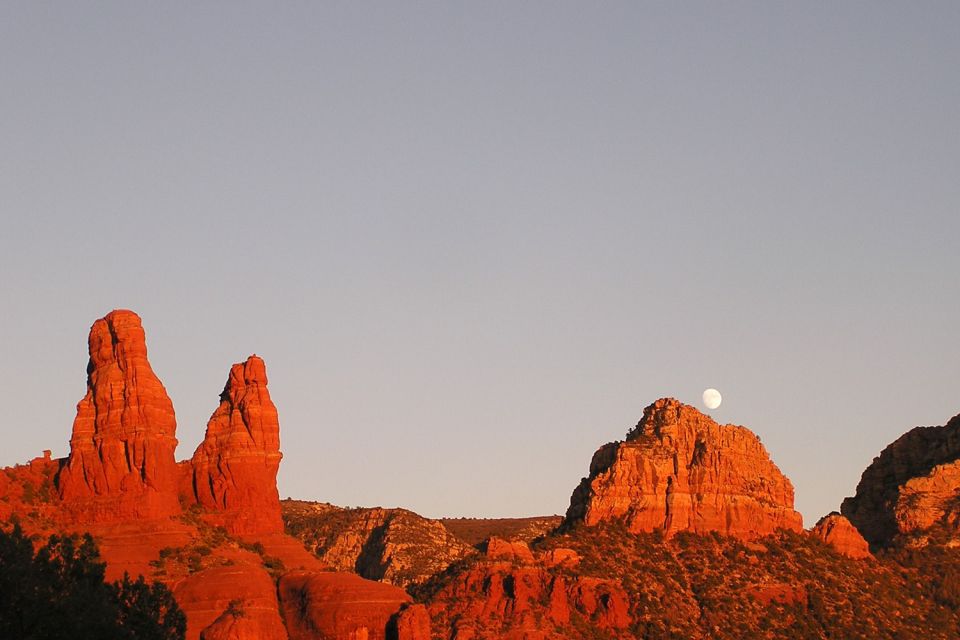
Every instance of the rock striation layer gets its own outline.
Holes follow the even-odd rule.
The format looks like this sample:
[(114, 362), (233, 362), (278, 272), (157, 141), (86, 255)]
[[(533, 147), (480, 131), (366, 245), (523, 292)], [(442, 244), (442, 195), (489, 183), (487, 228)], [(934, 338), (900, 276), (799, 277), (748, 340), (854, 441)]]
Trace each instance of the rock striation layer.
[(174, 454), (176, 446), (176, 421), (172, 403), (164, 387), (148, 363), (144, 331), (139, 316), (129, 310), (115, 310), (93, 324), (88, 338), (89, 354), (87, 393), (78, 404), (70, 445), (70, 455), (58, 477), (57, 486), (64, 505), (75, 521), (87, 523), (167, 517), (181, 512), (177, 492), (177, 470)]
[(844, 499), (841, 510), (872, 545), (888, 545), (899, 536), (917, 536), (939, 523), (955, 533), (960, 527), (960, 414), (943, 426), (914, 428), (886, 447), (864, 471), (854, 496)]
[(573, 493), (565, 522), (567, 526), (580, 523), (592, 526), (604, 521), (623, 519), (631, 532), (663, 531), (668, 535), (681, 531), (702, 532), (714, 531), (748, 540), (772, 533), (778, 529), (802, 531), (802, 516), (793, 509), (794, 493), (792, 485), (772, 461), (757, 436), (744, 427), (718, 424), (694, 408), (672, 399), (661, 399), (646, 408), (642, 419), (627, 435), (626, 441), (606, 444), (596, 452), (591, 463), (589, 477), (583, 479)]
[(834, 512), (820, 519), (810, 532), (814, 535), (834, 547), (838, 552), (855, 559), (860, 559), (872, 557), (868, 543), (846, 517)]
[(195, 499), (204, 508), (222, 514), (222, 524), (233, 534), (278, 533), (284, 531), (276, 480), (282, 454), (279, 449), (279, 423), (277, 410), (270, 397), (264, 360), (253, 354), (244, 362), (232, 366), (218, 406), (208, 422), (204, 440), (198, 447), (191, 461), (192, 487)]

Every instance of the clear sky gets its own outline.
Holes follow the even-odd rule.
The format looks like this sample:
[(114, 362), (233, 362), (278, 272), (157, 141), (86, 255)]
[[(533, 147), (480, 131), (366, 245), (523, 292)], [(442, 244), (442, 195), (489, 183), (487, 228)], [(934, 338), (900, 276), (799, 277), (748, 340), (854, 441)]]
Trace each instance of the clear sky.
[(132, 308), (144, 319), (151, 360), (177, 407), (180, 460), (198, 445), (231, 364), (254, 352), (265, 358), (281, 421), (280, 495), (355, 505), (405, 506), (426, 515), (516, 516), (563, 512), (596, 447), (623, 436), (653, 399), (669, 395), (694, 404), (711, 385), (725, 396), (714, 418), (754, 429), (791, 480), (807, 526), (853, 493), (861, 471), (884, 446), (913, 425), (942, 423), (960, 411), (960, 38), (960, 3), (618, 3), (502, 2), (450, 3), (48, 3), (4, 2), (0, 8), (0, 399), (3, 409), (0, 466), (23, 462), (47, 448), (66, 456), (76, 402), (84, 395), (87, 328), (112, 308)]

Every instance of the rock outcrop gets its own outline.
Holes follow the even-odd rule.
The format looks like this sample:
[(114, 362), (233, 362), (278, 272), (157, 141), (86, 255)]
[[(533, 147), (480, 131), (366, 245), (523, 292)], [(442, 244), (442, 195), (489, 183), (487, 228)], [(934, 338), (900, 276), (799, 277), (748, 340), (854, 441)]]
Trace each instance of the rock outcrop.
[(282, 454), (279, 449), (279, 423), (277, 410), (270, 397), (264, 361), (254, 354), (244, 362), (232, 366), (218, 406), (208, 422), (205, 438), (194, 453), (191, 463), (193, 493), (197, 502), (207, 510), (222, 514), (222, 524), (230, 532), (236, 534), (272, 533), (283, 531), (276, 479)]
[(290, 640), (377, 640), (386, 638), (389, 630), (396, 627), (398, 613), (412, 601), (406, 592), (396, 587), (363, 579), (353, 574), (343, 573), (312, 573), (295, 571), (285, 574), (279, 581), (280, 603)]
[(470, 546), (460, 541), (439, 521), (428, 519), (404, 509), (364, 508), (346, 509), (327, 504), (288, 500), (281, 502), (287, 531), (298, 538), (325, 563), (338, 570), (355, 572), (366, 578), (404, 587), (422, 582), (474, 551)]
[(174, 593), (179, 604), (186, 614), (188, 621), (187, 639), (201, 637), (205, 640), (288, 640), (280, 614), (274, 581), (266, 571), (259, 567), (239, 562), (233, 565), (213, 567), (192, 575), (175, 586)]
[(744, 427), (718, 424), (694, 408), (672, 399), (661, 399), (646, 408), (642, 419), (627, 435), (626, 441), (606, 444), (596, 452), (591, 463), (589, 477), (583, 479), (573, 493), (565, 522), (567, 526), (582, 523), (589, 527), (608, 520), (624, 519), (631, 532), (664, 531), (668, 536), (678, 531), (707, 532), (714, 531), (748, 540), (771, 533), (779, 529), (802, 531), (802, 517), (793, 508), (794, 494), (792, 485), (772, 461), (757, 436)]
[(872, 557), (868, 543), (847, 518), (837, 513), (832, 513), (820, 519), (812, 529), (811, 533), (833, 547), (839, 552), (854, 559), (860, 559)]
[(139, 317), (131, 311), (117, 309), (94, 323), (90, 331), (87, 393), (78, 405), (70, 445), (70, 455), (58, 478), (58, 489), (64, 505), (75, 521), (86, 523), (169, 517), (181, 512), (177, 491), (178, 477), (174, 454), (176, 446), (176, 421), (172, 403), (164, 387), (148, 362), (144, 331)]
[(441, 577), (439, 589), (432, 593), (427, 606), (435, 629), (444, 630), (442, 636), (458, 640), (557, 640), (583, 636), (577, 629), (590, 628), (606, 632), (605, 637), (622, 637), (631, 624), (629, 599), (623, 587), (615, 581), (595, 577), (570, 575), (563, 571), (546, 569), (543, 556), (535, 557), (525, 543), (492, 539), (483, 558), (471, 566)]
[(841, 510), (872, 545), (889, 545), (899, 536), (922, 536), (923, 532), (938, 524), (955, 533), (960, 529), (960, 414), (943, 426), (914, 428), (885, 448), (863, 473), (854, 496), (844, 499)]

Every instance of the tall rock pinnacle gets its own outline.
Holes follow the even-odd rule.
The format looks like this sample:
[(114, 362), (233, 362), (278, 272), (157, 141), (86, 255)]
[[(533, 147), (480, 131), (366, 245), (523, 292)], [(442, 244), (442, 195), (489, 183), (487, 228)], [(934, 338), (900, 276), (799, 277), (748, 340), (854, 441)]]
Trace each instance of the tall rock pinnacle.
[(245, 534), (283, 532), (276, 478), (282, 455), (279, 450), (279, 426), (277, 410), (270, 397), (264, 361), (255, 355), (232, 367), (218, 407), (209, 420), (204, 440), (197, 449), (192, 460), (193, 488), (197, 502), (208, 510), (222, 512), (224, 525), (232, 533)]
[(779, 528), (801, 531), (803, 518), (793, 508), (794, 494), (792, 485), (771, 460), (757, 436), (744, 427), (718, 424), (694, 408), (672, 399), (661, 399), (646, 408), (643, 417), (623, 442), (608, 443), (596, 451), (590, 466), (590, 475), (574, 490), (566, 517), (568, 523), (581, 522), (589, 527), (603, 521), (622, 518), (632, 532), (660, 530), (670, 534), (680, 531), (706, 532), (712, 531), (747, 539), (769, 534)]
[(72, 433), (70, 455), (58, 478), (59, 494), (74, 518), (87, 522), (104, 522), (122, 519), (163, 517), (180, 513), (177, 495), (177, 473), (174, 455), (176, 444), (176, 420), (172, 403), (164, 387), (149, 364), (141, 319), (133, 311), (115, 310), (95, 322), (90, 330), (87, 392), (78, 405)]

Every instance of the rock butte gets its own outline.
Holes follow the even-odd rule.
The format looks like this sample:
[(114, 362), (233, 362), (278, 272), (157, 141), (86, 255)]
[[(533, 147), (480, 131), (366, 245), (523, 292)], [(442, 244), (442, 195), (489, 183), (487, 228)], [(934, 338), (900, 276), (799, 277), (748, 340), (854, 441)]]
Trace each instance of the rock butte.
[(885, 448), (863, 473), (854, 496), (844, 499), (841, 511), (872, 545), (889, 545), (899, 536), (919, 536), (936, 524), (942, 524), (954, 532), (960, 531), (960, 501), (957, 496), (960, 485), (960, 414), (949, 420), (946, 425), (935, 427), (917, 427), (906, 433)]
[(606, 520), (624, 519), (631, 532), (664, 531), (668, 536), (680, 531), (705, 532), (714, 531), (748, 540), (772, 533), (778, 529), (802, 531), (802, 516), (793, 509), (794, 493), (791, 483), (774, 464), (757, 436), (744, 427), (718, 424), (694, 408), (672, 399), (661, 399), (645, 408), (642, 418), (624, 441), (606, 444), (596, 452), (590, 466), (590, 475), (574, 490), (566, 517), (566, 525), (583, 524), (590, 527)]

